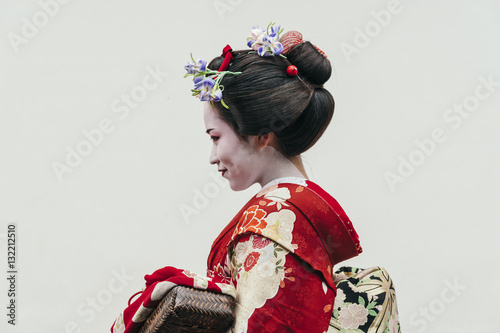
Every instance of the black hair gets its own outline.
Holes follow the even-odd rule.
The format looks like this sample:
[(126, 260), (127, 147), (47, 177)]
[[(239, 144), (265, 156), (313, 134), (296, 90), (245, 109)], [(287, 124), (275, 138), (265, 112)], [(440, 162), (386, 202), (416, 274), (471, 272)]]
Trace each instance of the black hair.
[[(286, 55), (286, 59), (280, 56), (261, 57), (255, 52), (248, 50), (233, 51), (233, 58), (227, 70), (234, 72), (242, 72), (238, 75), (225, 75), (221, 82), (223, 89), (223, 100), (230, 109), (226, 109), (219, 101), (213, 104), (220, 118), (228, 123), (241, 139), (246, 139), (248, 135), (259, 135), (274, 132), (280, 142), (282, 153), (286, 156), (295, 156), (304, 152), (314, 145), (326, 129), (332, 118), (334, 110), (334, 100), (332, 96), (322, 85), (330, 78), (332, 71), (330, 61), (320, 53), (314, 45), (307, 41), (292, 47)], [(222, 63), (224, 57), (216, 57), (207, 65), (211, 69), (217, 70)], [(291, 64), (297, 67), (298, 75), (294, 77), (288, 76), (286, 69)]]

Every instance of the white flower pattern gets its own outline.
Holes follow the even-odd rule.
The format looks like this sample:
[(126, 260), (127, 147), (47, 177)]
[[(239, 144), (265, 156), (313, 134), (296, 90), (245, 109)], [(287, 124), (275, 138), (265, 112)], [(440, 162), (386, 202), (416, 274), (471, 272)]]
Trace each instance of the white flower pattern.
[(364, 269), (348, 266), (344, 266), (334, 273), (337, 290), (332, 317), (330, 322), (329, 333), (360, 333), (364, 332), (383, 333), (401, 333), (394, 287), (392, 282), (386, 270), (377, 266)]
[(235, 255), (235, 260), (238, 262), (244, 262), (245, 258), (251, 253), (253, 249), (252, 244), (251, 242), (239, 242), (236, 246), (234, 251)]
[[(233, 284), (236, 285), (236, 317), (234, 327), (234, 332), (247, 332), (247, 328), (248, 320), (256, 309), (261, 307), (265, 304), (267, 300), (273, 298), (279, 291), (280, 285), (285, 278), (285, 272), (286, 256), (289, 252), (283, 248), (279, 251), (275, 250), (278, 245), (274, 242), (270, 242), (260, 235), (252, 234), (249, 239), (236, 245), (231, 261), (232, 269), (237, 270), (236, 279)], [(247, 266), (249, 256), (258, 257), (257, 262), (252, 261), (252, 265)], [(254, 247), (255, 244), (267, 244), (267, 245)], [(243, 253), (247, 253), (246, 259)]]
[(340, 310), (339, 319), (343, 327), (350, 329), (356, 329), (360, 326), (366, 323), (368, 319), (368, 311), (363, 305), (353, 303), (348, 306), (343, 308)]
[(288, 250), (292, 252), (298, 248), (296, 244), (292, 244), (292, 235), (294, 223), (296, 219), (296, 216), (294, 212), (288, 209), (282, 209), (281, 211), (275, 212), (270, 213), (265, 219), (267, 226), (263, 231), (263, 235), (271, 239), (277, 240), (280, 244)]
[(278, 188), (279, 187), (274, 188), (271, 186), (271, 190), (264, 194), (264, 199), (267, 199), (272, 201), (267, 205), (270, 206), (276, 204), (278, 211), (283, 207), (281, 206), (289, 206), (285, 201), (291, 198), (290, 192), (288, 188), (284, 187)]
[(343, 305), (346, 298), (346, 296), (343, 290), (341, 289), (337, 289), (337, 294), (335, 298), (334, 304), (334, 308), (339, 308)]
[(275, 270), (276, 264), (270, 261), (267, 261), (258, 266), (257, 271), (258, 269), (259, 274), (262, 278), (266, 278), (271, 276), (274, 274)]
[(125, 325), (123, 317), (123, 313), (120, 313), (118, 318), (116, 320), (113, 328), (113, 332), (119, 333), (123, 333), (125, 330)]

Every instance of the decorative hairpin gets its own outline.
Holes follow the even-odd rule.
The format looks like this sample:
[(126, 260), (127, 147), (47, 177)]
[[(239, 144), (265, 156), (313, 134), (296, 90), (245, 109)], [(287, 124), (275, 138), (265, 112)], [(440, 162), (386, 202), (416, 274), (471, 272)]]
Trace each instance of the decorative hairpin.
[(274, 26), (275, 23), (270, 23), (267, 27), (266, 31), (262, 30), (259, 26), (253, 26), (251, 32), (251, 36), (247, 38), (247, 46), (256, 51), (257, 51), (258, 55), (264, 57), (278, 55), (282, 54), (283, 49), (283, 45), (279, 42), (280, 34), (283, 30), (280, 25)]
[[(194, 89), (192, 89), (192, 95), (198, 97), (201, 101), (220, 102), (225, 108), (229, 109), (222, 99), (222, 94), (224, 87), (220, 84), (225, 74), (238, 75), (242, 72), (232, 72), (226, 70), (232, 59), (231, 47), (228, 44), (223, 50), (222, 56), (225, 58), (218, 70), (207, 69), (207, 62), (201, 58), (195, 61), (191, 54), (191, 61), (184, 67), (187, 71), (184, 77), (193, 76)], [(280, 25), (276, 25), (270, 22), (265, 31), (258, 26), (253, 26), (251, 30), (251, 35), (247, 39), (247, 45), (260, 56), (264, 57), (273, 56), (280, 56), (286, 59), (286, 55), (292, 47), (303, 42), (302, 35), (299, 31), (290, 31), (280, 36), (283, 30)], [(304, 83), (298, 75), (298, 70), (296, 66), (290, 64), (286, 71), (289, 76), (293, 77), (297, 76)], [(315, 46), (322, 55), (326, 58), (325, 53)], [(307, 84), (305, 85), (311, 90)]]
[[(222, 96), (223, 86), (219, 84), (226, 74), (238, 75), (242, 72), (232, 72), (226, 70), (232, 58), (231, 48), (228, 44), (223, 50), (222, 56), (225, 58), (218, 70), (212, 70), (207, 67), (207, 61), (201, 58), (195, 61), (191, 53), (191, 61), (184, 66), (187, 72), (184, 77), (193, 76), (194, 89), (191, 89), (192, 95), (198, 97), (201, 101), (220, 102), (225, 108), (229, 108), (223, 101)], [(274, 26), (274, 23), (270, 23), (265, 32), (257, 26), (254, 26), (251, 31), (251, 36), (247, 38), (247, 45), (254, 50), (261, 56), (265, 57), (269, 56), (280, 55), (283, 50), (283, 47), (279, 40), (280, 33), (284, 30), (279, 26)], [(290, 72), (296, 74), (296, 70)]]
[(194, 89), (192, 89), (192, 96), (198, 97), (201, 101), (220, 102), (225, 108), (229, 108), (222, 99), (222, 92), (224, 88), (220, 83), (223, 78), (226, 74), (238, 75), (242, 72), (237, 72), (213, 70), (207, 68), (207, 62), (203, 59), (198, 59), (196, 63), (191, 53), (191, 61), (184, 67), (187, 72), (184, 77), (193, 76)]
[[(293, 31), (289, 31), (282, 35), (282, 36), (279, 40), (282, 45), (283, 45), (283, 49), (282, 54), (284, 55), (288, 54), (288, 53), (292, 47), (303, 42), (303, 36), (300, 32), (291, 30)], [(312, 45), (326, 58), (327, 58), (326, 54), (320, 49), (315, 45)]]

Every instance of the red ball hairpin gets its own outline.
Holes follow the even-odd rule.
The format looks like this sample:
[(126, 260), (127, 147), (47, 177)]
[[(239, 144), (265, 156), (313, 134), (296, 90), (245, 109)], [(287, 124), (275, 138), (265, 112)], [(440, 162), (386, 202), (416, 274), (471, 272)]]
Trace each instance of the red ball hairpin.
[[(303, 37), (301, 33), (297, 31), (289, 31), (284, 34), (281, 37), (279, 41), (283, 46), (283, 50), (281, 54), (286, 55), (292, 47), (303, 42)], [(289, 65), (286, 70), (287, 74), (291, 77), (294, 77), (298, 75), (298, 71), (297, 67), (293, 65)]]
[[(286, 56), (292, 47), (303, 42), (303, 36), (300, 32), (292, 30), (287, 32), (282, 35), (279, 41), (283, 45), (283, 49), (282, 54)], [(298, 70), (295, 65), (288, 66), (286, 71), (289, 76), (294, 77), (298, 75)], [(324, 52), (314, 45), (314, 46), (326, 59), (327, 57)]]
[(287, 74), (292, 77), (293, 77), (297, 76), (298, 72), (298, 71), (297, 67), (293, 65), (289, 65), (286, 70)]

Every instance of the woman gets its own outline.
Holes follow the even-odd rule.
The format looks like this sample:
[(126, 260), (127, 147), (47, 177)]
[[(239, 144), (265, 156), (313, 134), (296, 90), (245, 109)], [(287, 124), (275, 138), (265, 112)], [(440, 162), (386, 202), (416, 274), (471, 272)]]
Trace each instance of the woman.
[[(332, 267), (343, 261), (358, 255), (362, 251), (357, 234), (346, 214), (334, 198), (308, 178), (300, 155), (313, 146), (326, 130), (334, 111), (334, 99), (322, 85), (331, 77), (331, 64), (323, 52), (309, 42), (304, 42), (300, 33), (291, 31), (279, 38), (281, 28), (270, 25), (265, 32), (255, 26), (247, 44), (252, 50), (233, 51), (227, 45), (221, 57), (217, 57), (208, 64), (200, 59), (185, 66), (195, 83), (193, 91), (204, 103), (204, 120), (207, 133), (213, 142), (210, 160), (228, 181), (232, 190), (241, 192), (257, 182), (263, 188), (250, 199), (214, 241), (208, 259), (208, 279), (226, 282), (215, 287), (231, 285), (236, 289), (236, 318), (232, 332), (364, 332), (376, 326), (371, 332), (385, 332), (392, 317), (389, 332), (395, 332), (394, 317), (398, 313), (389, 301), (393, 296), (380, 298), (393, 286), (387, 284), (391, 279), (376, 277), (380, 270), (372, 269), (367, 271), (343, 269), (335, 274)], [(365, 276), (362, 282), (380, 280), (376, 295), (369, 295), (360, 283), (358, 276)], [(129, 316), (143, 321), (151, 310), (140, 312), (142, 308), (138, 303)], [(115, 324), (115, 332), (125, 327), (120, 317)], [(336, 284), (346, 284), (345, 292), (338, 293)]]
[[(366, 289), (349, 289), (335, 305), (336, 286), (334, 280), (333, 267), (340, 262), (355, 256), (362, 252), (357, 233), (341, 206), (317, 184), (309, 180), (300, 155), (314, 145), (326, 129), (334, 113), (334, 99), (322, 85), (330, 78), (332, 70), (330, 62), (321, 50), (309, 42), (304, 42), (299, 32), (288, 32), (277, 42), (281, 28), (272, 26), (266, 32), (254, 27), (248, 46), (255, 50), (230, 51), (230, 47), (225, 48), (222, 55), (212, 60), (207, 68), (218, 68), (214, 82), (205, 84), (210, 88), (204, 96), (204, 118), (206, 130), (213, 142), (210, 163), (214, 164), (235, 191), (243, 190), (258, 182), (263, 187), (240, 211), (214, 241), (208, 260), (208, 269), (222, 276), (229, 277), (236, 288), (237, 302), (235, 332), (331, 332), (349, 329), (359, 333), (361, 328), (371, 332), (384, 332), (390, 323), (389, 332), (398, 332), (397, 311), (393, 294), (383, 300), (379, 297), (393, 287), (388, 276), (380, 278), (380, 273), (387, 273), (382, 269), (340, 271), (345, 283), (352, 283), (346, 279), (363, 275), (379, 296), (366, 294)], [(203, 81), (198, 79), (194, 92), (203, 92)], [(367, 302), (358, 304), (360, 294)], [(346, 295), (356, 298), (347, 303)]]
[[(285, 43), (288, 35), (283, 35), (282, 40), (286, 47), (282, 53), (286, 58), (275, 56), (263, 57), (258, 53), (245, 50), (228, 53), (211, 61), (207, 68), (241, 74), (224, 76), (220, 83), (223, 87), (223, 102), (214, 102), (218, 99), (215, 94), (211, 101), (205, 101), (204, 116), (206, 131), (214, 142), (209, 162), (215, 164), (234, 191), (243, 190), (258, 182), (263, 188), (240, 211), (214, 242), (208, 261), (208, 268), (221, 275), (230, 276), (237, 292), (237, 306), (235, 332), (327, 332), (333, 309), (335, 293), (332, 271), (334, 265), (361, 252), (357, 235), (346, 215), (332, 197), (308, 179), (300, 154), (313, 146), (327, 128), (334, 111), (334, 99), (322, 85), (330, 78), (332, 69), (329, 60), (310, 42)], [(221, 68), (226, 57), (233, 57), (225, 67)], [(290, 73), (289, 66), (295, 66), (298, 73)]]

